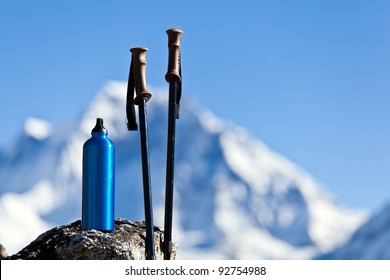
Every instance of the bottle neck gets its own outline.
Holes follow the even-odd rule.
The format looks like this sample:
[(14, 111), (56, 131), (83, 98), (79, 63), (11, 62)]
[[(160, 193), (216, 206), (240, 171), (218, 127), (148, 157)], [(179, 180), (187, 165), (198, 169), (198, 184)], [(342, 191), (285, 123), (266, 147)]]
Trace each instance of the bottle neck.
[(108, 133), (106, 132), (93, 132), (90, 134), (94, 137), (106, 137)]

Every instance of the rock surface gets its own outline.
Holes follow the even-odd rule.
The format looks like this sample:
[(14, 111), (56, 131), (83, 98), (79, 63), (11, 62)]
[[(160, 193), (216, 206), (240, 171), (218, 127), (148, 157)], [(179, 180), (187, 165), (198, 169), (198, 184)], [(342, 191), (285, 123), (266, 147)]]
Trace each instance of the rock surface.
[[(144, 222), (134, 222), (123, 219), (115, 219), (115, 230), (112, 232), (103, 232), (95, 230), (81, 230), (81, 221), (79, 220), (67, 225), (56, 227), (42, 234), (35, 240), (15, 255), (8, 257), (8, 259), (23, 259), (27, 260), (31, 259), (52, 260), (141, 260), (145, 259), (145, 226)], [(163, 233), (160, 228), (155, 227), (155, 233), (154, 237), (155, 243), (156, 259), (163, 259), (162, 247), (163, 241)], [(176, 246), (174, 243), (171, 259), (175, 259), (176, 253)]]
[(3, 245), (1, 243), (0, 246), (0, 260), (6, 259), (8, 256), (8, 255)]

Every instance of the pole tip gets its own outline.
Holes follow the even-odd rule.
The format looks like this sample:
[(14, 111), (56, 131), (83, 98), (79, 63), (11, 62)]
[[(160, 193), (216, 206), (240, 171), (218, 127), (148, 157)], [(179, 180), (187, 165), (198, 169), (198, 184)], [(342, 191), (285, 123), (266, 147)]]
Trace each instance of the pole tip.
[(148, 48), (140, 46), (138, 47), (134, 47), (130, 49), (130, 52), (134, 54), (134, 53), (138, 53), (147, 52), (148, 50)]
[(172, 33), (177, 33), (182, 34), (183, 32), (181, 29), (177, 28), (171, 28), (167, 30), (166, 29), (166, 33), (169, 33), (167, 34)]

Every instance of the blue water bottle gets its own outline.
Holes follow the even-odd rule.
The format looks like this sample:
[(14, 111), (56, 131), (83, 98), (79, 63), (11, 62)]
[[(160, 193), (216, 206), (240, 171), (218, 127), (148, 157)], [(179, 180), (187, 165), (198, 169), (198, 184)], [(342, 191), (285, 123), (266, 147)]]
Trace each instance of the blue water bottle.
[(113, 142), (107, 137), (108, 133), (103, 124), (103, 119), (97, 118), (96, 125), (91, 132), (92, 137), (85, 142), (83, 146), (82, 188), (82, 230), (94, 229), (102, 231), (110, 231), (114, 230), (114, 197), (115, 175), (115, 147)]

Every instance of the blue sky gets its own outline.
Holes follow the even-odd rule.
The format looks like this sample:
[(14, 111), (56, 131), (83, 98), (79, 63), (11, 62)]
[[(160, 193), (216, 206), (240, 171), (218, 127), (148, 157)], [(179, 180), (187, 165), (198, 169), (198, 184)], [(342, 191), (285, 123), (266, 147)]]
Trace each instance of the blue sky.
[(69, 1), (0, 1), (0, 115), (2, 130), (0, 145), (4, 147), (17, 136), (23, 126), (24, 119), (29, 116), (39, 117), (58, 124), (79, 114), (107, 80), (127, 80), (130, 57), (129, 48), (136, 46), (148, 47), (147, 81), (150, 86), (167, 86), (164, 77), (167, 65), (166, 28), (177, 27), (183, 29), (182, 48), (184, 94), (191, 94), (218, 116), (243, 126), (273, 149), (300, 165), (335, 194), (340, 202), (348, 206), (377, 209), (390, 198), (390, 1), (330, 0), (325, 1), (295, 0), (223, 1), (178, 1)]

